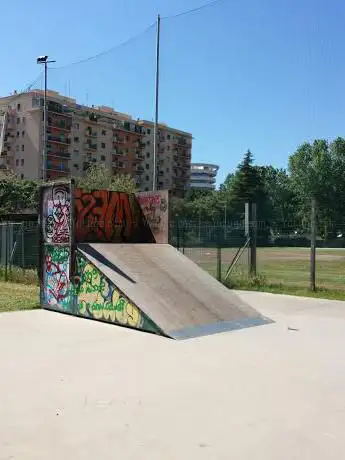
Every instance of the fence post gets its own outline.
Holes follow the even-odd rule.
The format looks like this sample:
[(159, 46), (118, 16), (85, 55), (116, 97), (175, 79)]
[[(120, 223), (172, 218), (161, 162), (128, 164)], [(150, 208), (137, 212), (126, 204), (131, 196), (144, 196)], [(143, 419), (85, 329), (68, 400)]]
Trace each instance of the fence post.
[(5, 281), (8, 281), (8, 224), (9, 226), (8, 222), (6, 222), (5, 227)]
[[(250, 222), (250, 212), (249, 203), (245, 203), (245, 237), (247, 241), (250, 237), (249, 220)], [(248, 259), (248, 276), (250, 277), (251, 257), (251, 252), (249, 246), (248, 249), (248, 253), (247, 251)]]
[(316, 289), (316, 201), (313, 197), (311, 205), (311, 243), (310, 264), (310, 289), (313, 291), (317, 290)]
[(257, 207), (256, 203), (252, 203), (251, 208), (251, 227), (250, 225), (251, 232), (250, 247), (251, 259), (250, 272), (252, 277), (256, 277), (257, 261)]
[(22, 226), (21, 237), (22, 255), (22, 268), (23, 274), (25, 271), (25, 243), (24, 236), (25, 228), (25, 224), (23, 221)]
[(222, 280), (222, 272), (221, 267), (222, 269), (221, 250), (221, 228), (219, 225), (217, 233), (217, 279), (220, 283)]

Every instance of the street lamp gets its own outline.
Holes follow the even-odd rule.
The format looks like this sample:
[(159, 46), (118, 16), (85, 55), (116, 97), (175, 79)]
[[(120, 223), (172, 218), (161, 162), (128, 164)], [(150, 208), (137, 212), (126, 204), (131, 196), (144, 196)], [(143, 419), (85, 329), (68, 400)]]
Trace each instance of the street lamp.
[(48, 56), (39, 56), (37, 59), (37, 64), (44, 64), (44, 112), (43, 135), (43, 158), (42, 177), (44, 181), (46, 178), (46, 156), (47, 134), (47, 71), (48, 69), (47, 64), (57, 62), (54, 60), (48, 60)]

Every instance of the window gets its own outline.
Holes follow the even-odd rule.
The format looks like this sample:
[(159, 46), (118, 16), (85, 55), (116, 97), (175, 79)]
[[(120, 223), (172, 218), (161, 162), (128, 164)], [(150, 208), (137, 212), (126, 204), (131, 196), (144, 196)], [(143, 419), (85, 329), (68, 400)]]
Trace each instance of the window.
[(74, 153), (78, 155), (79, 154), (79, 150), (78, 149), (74, 149), (73, 152)]
[(24, 174), (22, 173), (21, 175), (21, 179), (24, 179)]
[(167, 148), (168, 152), (170, 150), (170, 146), (168, 144)]
[(74, 142), (77, 143), (79, 142), (79, 137), (77, 136), (74, 137)]
[(11, 151), (11, 145), (8, 145), (7, 148), (8, 151)]
[(146, 155), (147, 158), (151, 157), (150, 156), (150, 152), (147, 152)]
[(150, 141), (149, 140), (145, 143), (148, 145), (150, 145)]
[(106, 144), (105, 143), (101, 143), (101, 148), (104, 149), (106, 148)]
[(102, 129), (102, 136), (106, 136), (107, 133), (106, 130)]
[(167, 138), (169, 141), (171, 136), (169, 134), (168, 133)]
[(20, 132), (18, 130), (16, 134), (18, 138), (20, 136)]
[(148, 180), (149, 182), (149, 176), (147, 174), (145, 178), (147, 182)]
[(151, 129), (147, 129), (147, 134), (151, 134)]
[(149, 188), (147, 187), (145, 187), (145, 191), (149, 191)]
[(24, 159), (21, 159), (21, 166), (25, 165), (24, 164)]
[(77, 164), (72, 165), (74, 166), (74, 168), (78, 170), (79, 169), (79, 165)]
[(17, 111), (20, 111), (21, 109), (21, 105), (19, 102), (17, 105)]
[(21, 145), (21, 151), (24, 151), (24, 145)]
[(22, 137), (26, 136), (25, 135), (25, 131), (23, 129), (22, 133)]
[(129, 139), (129, 136), (126, 136), (126, 140), (128, 143)]
[(103, 155), (101, 155), (101, 161), (105, 161), (106, 157)]
[(149, 164), (146, 164), (145, 166), (148, 171), (149, 168)]
[(16, 159), (16, 166), (20, 165), (19, 164), (19, 159)]
[(74, 123), (73, 126), (74, 129), (79, 130), (79, 123)]

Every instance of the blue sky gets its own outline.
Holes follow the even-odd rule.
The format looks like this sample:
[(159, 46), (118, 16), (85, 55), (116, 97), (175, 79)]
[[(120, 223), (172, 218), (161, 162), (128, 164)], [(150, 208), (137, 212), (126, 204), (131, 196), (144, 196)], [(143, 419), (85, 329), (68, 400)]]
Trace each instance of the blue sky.
[[(235, 168), (248, 148), (253, 152), (257, 163), (285, 167), (289, 155), (302, 143), (319, 137), (329, 139), (345, 134), (345, 63), (343, 56), (345, 3), (340, 0), (223, 0), (218, 3), (191, 14), (163, 19), (161, 25), (161, 63), (160, 120), (180, 129), (193, 132), (193, 160), (220, 164), (219, 183)], [(35, 62), (37, 55), (47, 54), (58, 61), (53, 67), (63, 66), (99, 53), (140, 33), (154, 23), (158, 12), (164, 18), (204, 4), (205, 0), (159, 0), (147, 2), (136, 0), (104, 0), (97, 2), (86, 0), (61, 0), (57, 3), (40, 0), (19, 0), (2, 4), (2, 30), (3, 44), (0, 53), (3, 70), (0, 74), (0, 95), (7, 95), (10, 91), (22, 89), (36, 78), (40, 71)], [(49, 86), (77, 98), (82, 103), (111, 105), (117, 110), (130, 113), (135, 117), (154, 119), (155, 28), (153, 27), (126, 45), (85, 63), (49, 71)]]

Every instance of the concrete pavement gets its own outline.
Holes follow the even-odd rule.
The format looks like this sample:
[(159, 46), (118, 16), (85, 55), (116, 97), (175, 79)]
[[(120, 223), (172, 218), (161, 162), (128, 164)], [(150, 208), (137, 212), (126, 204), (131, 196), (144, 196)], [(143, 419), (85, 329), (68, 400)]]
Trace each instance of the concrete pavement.
[(254, 293), (238, 293), (244, 300), (265, 315), (275, 320), (273, 324), (179, 342), (131, 330), (45, 311), (6, 313), (0, 315), (0, 459), (41, 460), (142, 459), (158, 460), (204, 459), (309, 460), (343, 459), (345, 448), (345, 303)]

